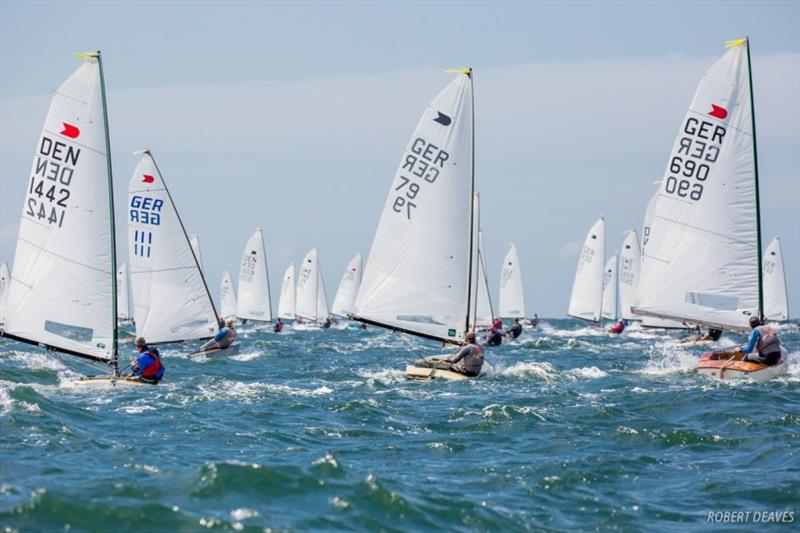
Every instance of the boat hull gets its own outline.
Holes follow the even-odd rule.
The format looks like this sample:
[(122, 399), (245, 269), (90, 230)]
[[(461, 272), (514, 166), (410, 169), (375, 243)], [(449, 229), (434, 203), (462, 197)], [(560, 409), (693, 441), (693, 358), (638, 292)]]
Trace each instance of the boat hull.
[[(718, 355), (713, 351), (702, 355), (697, 364), (698, 373), (717, 379), (727, 380), (732, 379), (750, 379), (760, 381), (771, 379), (785, 373), (788, 359), (788, 351), (782, 347), (781, 352), (781, 357), (778, 363), (770, 366), (758, 363), (740, 360), (744, 356), (740, 352), (722, 353)], [(730, 361), (733, 356), (733, 362)]]
[(196, 352), (189, 354), (188, 358), (191, 360), (196, 360), (208, 358), (214, 358), (230, 356), (239, 354), (240, 346), (238, 342), (224, 349), (216, 349), (205, 351)]
[(153, 386), (152, 384), (130, 379), (124, 376), (117, 377), (117, 376), (106, 375), (104, 376), (84, 376), (75, 382), (82, 386), (105, 388), (116, 387), (120, 386), (127, 387), (142, 387)]
[[(409, 379), (440, 379), (457, 380), (474, 379), (487, 373), (490, 367), (485, 360), (479, 376), (469, 376), (449, 369), (449, 364), (445, 360), (449, 355), (443, 355), (436, 357), (432, 357), (411, 365), (406, 365), (406, 377)], [(424, 362), (428, 364), (420, 364)]]

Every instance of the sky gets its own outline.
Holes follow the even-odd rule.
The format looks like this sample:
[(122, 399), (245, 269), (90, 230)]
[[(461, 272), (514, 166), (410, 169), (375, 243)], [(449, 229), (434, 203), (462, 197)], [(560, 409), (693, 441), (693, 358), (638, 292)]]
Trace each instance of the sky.
[(118, 254), (125, 260), (127, 233), (124, 200), (137, 149), (152, 149), (189, 233), (199, 233), (206, 277), (216, 298), (223, 270), (229, 270), (236, 281), (243, 246), (256, 227), (264, 228), (274, 307), (283, 270), (318, 245), (330, 302), (347, 262), (357, 252), (368, 253), (388, 189), (402, 153), (426, 104), (452, 79), (446, 67), (473, 66), (476, 104), (476, 178), (491, 289), (496, 302), (501, 262), (510, 241), (518, 244), (528, 315), (565, 316), (581, 241), (599, 215), (606, 217), (607, 250), (620, 248), (626, 229), (640, 230), (645, 206), (665, 170), (672, 143), (703, 72), (724, 53), (723, 42), (747, 35), (751, 37), (764, 241), (781, 236), (793, 318), (800, 305), (800, 2), (343, 2), (0, 2), (0, 260), (12, 261), (30, 162), (54, 90), (80, 64), (73, 51), (103, 50), (117, 206)]

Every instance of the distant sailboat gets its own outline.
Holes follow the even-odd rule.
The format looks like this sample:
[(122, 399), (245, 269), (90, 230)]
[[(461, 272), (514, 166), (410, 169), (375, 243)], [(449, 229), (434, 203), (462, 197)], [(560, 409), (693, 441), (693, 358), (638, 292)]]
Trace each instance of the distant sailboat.
[(166, 182), (151, 152), (144, 150), (129, 182), (128, 233), (134, 315), (137, 336), (143, 337), (151, 344), (191, 341), (211, 338), (218, 329), (218, 316), (204, 277)]
[(5, 322), (5, 306), (8, 287), (10, 280), (9, 270), (6, 263), (2, 262), (0, 265), (0, 326)]
[(203, 270), (203, 264), (199, 239), (199, 235), (195, 234), (189, 234), (189, 238), (192, 250), (196, 258), (198, 264), (201, 271)]
[[(394, 177), (377, 229), (356, 301), (356, 311), (351, 318), (374, 325), (460, 346), (474, 322), (474, 288), (477, 281), (477, 234), (474, 217), (474, 147), (472, 69), (461, 69), (459, 74), (426, 108), (406, 148)], [(406, 368), (407, 377), (464, 379), (465, 375), (447, 370), (412, 365)]]
[(494, 312), (489, 289), (483, 244), (483, 232), (479, 230), (478, 235), (478, 269), (477, 292), (477, 306), (475, 314), (475, 325), (488, 328), (492, 325), (494, 317)]
[(601, 316), (607, 319), (616, 321), (617, 317), (617, 254), (614, 254), (606, 263), (604, 268), (603, 283), (602, 289), (603, 291)]
[(337, 316), (345, 318), (353, 312), (355, 305), (355, 299), (361, 282), (362, 272), (362, 255), (359, 253), (353, 257), (347, 266), (343, 274), (333, 303), (331, 307), (331, 313)]
[(766, 248), (763, 261), (764, 305), (765, 319), (773, 321), (787, 321), (789, 317), (788, 299), (780, 239), (776, 236)]
[(516, 246), (514, 243), (510, 243), (508, 252), (504, 258), (499, 290), (499, 302), (498, 309), (499, 317), (504, 318), (525, 318), (525, 310), (523, 288), (520, 265)]
[[(117, 343), (116, 263), (113, 206), (113, 186), (104, 83), (100, 51), (79, 55), (84, 62), (59, 88), (52, 100), (37, 147), (30, 174), (26, 176), (26, 195), (23, 205), (14, 263), (6, 301), (6, 319), (1, 334), (11, 339), (111, 366), (115, 375), (105, 377), (104, 382), (114, 381), (119, 374)], [(144, 384), (119, 378), (119, 383)]]
[(129, 285), (129, 278), (127, 265), (123, 262), (117, 271), (117, 315), (120, 322), (127, 322), (131, 320), (131, 307)]
[(236, 315), (241, 319), (269, 322), (272, 320), (271, 298), (265, 247), (263, 237), (263, 232), (261, 228), (257, 228), (246, 244), (242, 257), (240, 268), (238, 288), (237, 311)]
[(223, 272), (220, 289), (220, 311), (223, 318), (235, 318), (238, 308), (236, 294), (232, 279), (229, 272), (227, 270)]
[(603, 299), (604, 260), (605, 252), (605, 225), (603, 217), (596, 221), (587, 234), (579, 257), (568, 310), (568, 315), (572, 317), (600, 323)]
[(296, 317), (296, 291), (294, 273), (296, 269), (293, 262), (286, 270), (283, 276), (282, 281), (278, 310), (278, 317), (284, 320), (294, 320)]
[[(659, 191), (652, 222), (650, 241), (645, 250), (635, 313), (683, 321), (712, 328), (749, 331), (748, 319), (755, 315), (763, 320), (764, 310), (759, 193), (749, 40), (742, 39), (726, 43), (728, 50), (706, 73), (700, 83), (674, 143), (667, 169)], [(763, 371), (765, 376), (785, 368), (785, 358), (774, 367), (728, 369), (736, 358), (707, 355), (699, 361), (698, 371), (719, 378), (756, 374)]]
[(618, 272), (619, 302), (620, 318), (624, 320), (636, 320), (640, 318), (631, 310), (635, 302), (635, 293), (639, 278), (641, 265), (640, 244), (635, 230), (628, 230), (619, 255)]
[(329, 318), (329, 313), (324, 283), (319, 264), (318, 250), (315, 246), (305, 256), (299, 271), (296, 288), (296, 319), (305, 322), (319, 325), (324, 323)]

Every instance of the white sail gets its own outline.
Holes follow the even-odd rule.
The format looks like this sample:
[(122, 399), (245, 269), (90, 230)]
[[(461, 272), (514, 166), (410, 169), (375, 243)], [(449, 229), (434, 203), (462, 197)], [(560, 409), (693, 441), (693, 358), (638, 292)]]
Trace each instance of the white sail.
[(295, 319), (296, 294), (296, 290), (294, 278), (294, 262), (286, 270), (283, 276), (282, 281), (280, 296), (278, 307), (278, 318), (291, 320)]
[(236, 294), (232, 279), (229, 272), (227, 270), (223, 272), (220, 289), (220, 312), (222, 317), (227, 318), (235, 317), (238, 310)]
[(489, 289), (488, 280), (483, 243), (483, 234), (481, 230), (478, 233), (478, 243), (477, 288), (477, 303), (475, 317), (475, 323), (477, 326), (488, 327), (492, 325), (494, 316)]
[(606, 263), (604, 268), (603, 281), (602, 316), (603, 318), (615, 320), (617, 317), (617, 256), (615, 253)]
[(296, 318), (312, 322), (322, 322), (328, 315), (328, 310), (324, 286), (319, 266), (318, 250), (315, 246), (306, 255), (299, 270), (296, 288)]
[(8, 287), (10, 280), (9, 270), (6, 263), (3, 261), (0, 265), (0, 325), (4, 324), (5, 316), (5, 306)]
[(118, 320), (125, 321), (131, 318), (130, 302), (129, 279), (127, 264), (123, 262), (117, 271), (117, 314)]
[(212, 300), (171, 195), (151, 153), (144, 150), (129, 182), (128, 225), (129, 254), (134, 316), (137, 336), (141, 336), (151, 343), (162, 343), (209, 338), (218, 330), (217, 316)]
[(271, 300), (265, 247), (263, 237), (263, 232), (261, 228), (257, 228), (246, 244), (242, 257), (239, 276), (238, 291), (237, 316), (243, 319), (263, 321), (272, 321)]
[(12, 275), (7, 297), (4, 335), (31, 343), (38, 343), (76, 355), (107, 361), (114, 359), (116, 324), (115, 291), (116, 272), (112, 229), (109, 160), (99, 57), (87, 57), (82, 65), (60, 86), (52, 100), (36, 149), (30, 174), (26, 178), (26, 195), (23, 205)]
[(676, 138), (658, 195), (642, 264), (641, 278), (637, 292), (635, 313), (737, 330), (747, 330), (749, 316), (758, 312), (758, 266), (755, 179), (753, 132), (746, 44), (733, 45), (707, 72), (700, 84)]
[(525, 317), (524, 297), (521, 273), (521, 269), (518, 257), (517, 249), (514, 243), (510, 243), (509, 249), (504, 259), (500, 282), (499, 295), (499, 316), (503, 318), (521, 318)]
[(691, 329), (685, 324), (679, 321), (666, 319), (650, 316), (643, 316), (641, 324), (643, 328), (662, 329)]
[(473, 191), (473, 112), (473, 95), (469, 70), (464, 70), (427, 106), (402, 156), (383, 209), (356, 301), (356, 315), (364, 320), (383, 326), (449, 342), (462, 342), (469, 320), (474, 262)]
[(195, 234), (189, 234), (189, 238), (192, 250), (195, 255), (198, 264), (201, 271), (203, 270), (203, 264), (200, 246), (199, 235)]
[(763, 278), (764, 314), (767, 319), (777, 321), (787, 321), (789, 317), (788, 299), (780, 239), (776, 236), (766, 248), (763, 263)]
[(641, 265), (641, 256), (639, 240), (635, 231), (630, 229), (627, 233), (620, 252), (618, 268), (619, 302), (620, 318), (627, 320), (631, 320), (640, 318), (632, 312), (632, 307), (635, 302), (635, 293), (639, 278)]
[(605, 243), (605, 229), (604, 220), (601, 216), (590, 229), (586, 237), (579, 257), (569, 305), (568, 314), (573, 317), (598, 322), (601, 316), (604, 269)]
[(354, 311), (355, 305), (355, 299), (361, 282), (362, 270), (362, 255), (359, 253), (353, 257), (347, 266), (343, 274), (333, 303), (331, 307), (331, 312), (335, 315), (343, 317), (347, 317)]

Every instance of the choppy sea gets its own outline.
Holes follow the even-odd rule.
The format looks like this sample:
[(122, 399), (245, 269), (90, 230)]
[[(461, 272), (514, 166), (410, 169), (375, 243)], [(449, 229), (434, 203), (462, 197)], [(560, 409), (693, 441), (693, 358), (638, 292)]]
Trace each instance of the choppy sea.
[[(795, 530), (800, 522), (800, 336), (796, 324), (779, 327), (782, 340), (792, 351), (787, 375), (767, 382), (718, 382), (694, 372), (695, 359), (709, 348), (679, 346), (675, 341), (686, 333), (652, 332), (630, 327), (622, 336), (610, 336), (572, 320), (550, 319), (511, 343), (487, 350), (494, 371), (486, 377), (469, 381), (406, 381), (404, 364), (443, 351), (436, 343), (378, 329), (286, 332), (282, 334), (242, 329), (238, 356), (193, 362), (185, 356), (195, 345), (163, 347), (167, 377), (156, 387), (89, 389), (74, 383), (81, 374), (97, 372), (71, 358), (0, 339), (0, 531), (325, 531), (329, 530), (410, 531), (573, 531), (578, 530), (683, 531), (707, 528), (709, 512), (792, 512), (794, 524), (739, 524), (739, 530)], [(739, 343), (743, 340), (727, 333), (713, 348)], [(133, 352), (127, 343), (122, 360)]]

